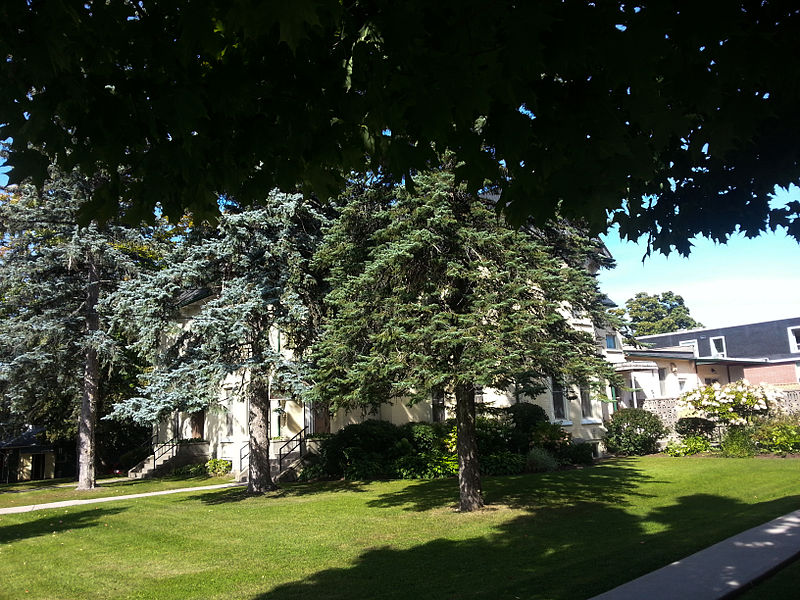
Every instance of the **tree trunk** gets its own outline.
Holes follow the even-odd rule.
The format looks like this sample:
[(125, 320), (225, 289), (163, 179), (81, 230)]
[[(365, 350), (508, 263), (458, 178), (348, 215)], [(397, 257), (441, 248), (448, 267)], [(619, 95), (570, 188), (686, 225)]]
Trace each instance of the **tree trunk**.
[(270, 408), (270, 397), (268, 383), (255, 374), (251, 374), (251, 380), (249, 385), (250, 405), (249, 421), (250, 425), (248, 491), (254, 493), (262, 493), (276, 489), (270, 473), (269, 438)]
[(457, 384), (455, 391), (456, 399), (457, 449), (459, 472), (460, 510), (464, 512), (473, 511), (483, 507), (483, 501), (476, 438), (475, 415), (475, 390), (473, 384)]
[[(78, 490), (87, 490), (95, 488), (96, 483), (95, 462), (95, 436), (96, 410), (98, 402), (100, 369), (97, 350), (89, 346), (86, 352), (84, 371), (83, 393), (78, 428), (77, 450), (78, 458)], [(91, 337), (99, 328), (99, 319), (97, 311), (97, 305), (99, 297), (99, 274), (96, 262), (90, 256), (88, 268), (88, 279), (86, 303), (86, 313), (87, 337)]]

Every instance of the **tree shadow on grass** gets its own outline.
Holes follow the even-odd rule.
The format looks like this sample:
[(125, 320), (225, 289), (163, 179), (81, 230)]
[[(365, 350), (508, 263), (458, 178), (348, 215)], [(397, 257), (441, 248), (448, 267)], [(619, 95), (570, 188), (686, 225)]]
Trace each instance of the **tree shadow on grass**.
[[(19, 513), (11, 515), (5, 515), (0, 521), (0, 544), (13, 542), (25, 539), (78, 529), (100, 526), (103, 520), (110, 516), (115, 515), (128, 509), (124, 507), (95, 508), (73, 512), (69, 509), (53, 509), (40, 513), (38, 518), (21, 523), (10, 525), (2, 525), (8, 517), (22, 517), (26, 513)], [(70, 512), (61, 512), (65, 510)]]
[[(387, 599), (425, 598), (570, 599), (589, 598), (694, 553), (714, 543), (798, 508), (800, 495), (757, 504), (749, 504), (721, 496), (702, 494), (683, 496), (673, 505), (655, 509), (650, 514), (639, 516), (613, 503), (615, 495), (607, 489), (603, 500), (589, 498), (590, 490), (587, 486), (585, 498), (559, 504), (547, 501), (537, 506), (526, 499), (519, 501), (526, 513), (510, 518), (486, 534), (465, 539), (436, 539), (410, 548), (376, 547), (367, 549), (349, 565), (322, 570), (300, 580), (280, 585), (255, 596), (253, 600), (346, 599), (356, 598)], [(466, 526), (481, 518), (481, 513), (463, 516)]]
[[(587, 468), (529, 475), (488, 477), (483, 478), (484, 494), (487, 505), (497, 505), (522, 509), (552, 505), (563, 506), (568, 500), (573, 503), (588, 501), (619, 503), (632, 496), (644, 496), (637, 490), (644, 481), (655, 483), (652, 477), (636, 466), (636, 461), (623, 459)], [(368, 504), (373, 507), (399, 507), (411, 511), (425, 511), (437, 508), (456, 507), (458, 503), (458, 485), (455, 479), (441, 480), (424, 480), (413, 483), (398, 491), (385, 494)]]
[(343, 480), (339, 481), (325, 481), (309, 483), (296, 483), (283, 485), (274, 491), (263, 494), (247, 492), (246, 487), (227, 488), (186, 496), (182, 501), (192, 501), (199, 500), (206, 504), (215, 505), (239, 502), (252, 498), (278, 498), (297, 497), (328, 492), (362, 492), (366, 491), (367, 482), (349, 481)]

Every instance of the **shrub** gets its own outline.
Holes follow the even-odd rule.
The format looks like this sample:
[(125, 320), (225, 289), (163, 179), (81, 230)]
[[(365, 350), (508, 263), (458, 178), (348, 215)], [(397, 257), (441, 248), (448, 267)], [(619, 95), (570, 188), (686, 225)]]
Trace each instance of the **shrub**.
[(683, 438), (700, 437), (710, 439), (716, 426), (714, 422), (708, 419), (697, 417), (684, 417), (677, 420), (674, 428), (676, 433)]
[(574, 465), (590, 465), (594, 463), (594, 455), (592, 445), (587, 443), (577, 443), (571, 442), (560, 447), (555, 457), (563, 464)]
[(667, 431), (658, 416), (643, 409), (632, 408), (618, 411), (613, 414), (610, 420), (605, 423), (607, 431), (605, 442), (607, 448), (612, 452), (629, 455), (642, 455), (654, 453), (658, 450), (658, 440), (666, 435)]
[(526, 470), (532, 472), (536, 472), (553, 471), (557, 469), (559, 465), (558, 461), (553, 454), (546, 449), (541, 447), (532, 447), (527, 455), (526, 464)]
[(199, 477), (207, 475), (206, 464), (204, 463), (196, 463), (175, 468), (171, 473), (171, 476), (182, 478), (185, 477)]
[(741, 458), (752, 457), (757, 453), (758, 449), (753, 438), (753, 431), (747, 427), (730, 427), (724, 436), (721, 442), (721, 448), (723, 456), (731, 458)]
[(504, 452), (508, 450), (508, 441), (511, 436), (511, 426), (504, 420), (486, 417), (478, 417), (476, 420), (476, 439), (479, 456), (483, 457)]
[(745, 425), (752, 416), (768, 414), (781, 397), (781, 393), (767, 386), (750, 385), (746, 380), (740, 380), (722, 386), (718, 383), (687, 392), (680, 397), (677, 404), (678, 412), (689, 413), (697, 413), (690, 416), (702, 416), (711, 420), (725, 424)]
[(522, 473), (526, 465), (526, 457), (509, 451), (503, 451), (498, 453), (482, 456), (481, 455), (479, 460), (481, 473), (485, 475), (512, 475)]
[(231, 461), (220, 459), (211, 459), (205, 463), (205, 467), (206, 471), (209, 476), (221, 476), (230, 472), (232, 468), (232, 464)]
[(783, 416), (770, 419), (757, 424), (753, 436), (755, 441), (761, 450), (782, 455), (800, 451), (800, 418), (789, 416)]
[(402, 429), (386, 421), (369, 420), (361, 423), (349, 425), (330, 437), (322, 440), (319, 447), (320, 463), (324, 472), (331, 478), (366, 479), (394, 477), (394, 460), (401, 455), (410, 453), (412, 449), (410, 442), (404, 438)]
[(697, 453), (710, 451), (711, 447), (710, 441), (705, 437), (698, 435), (687, 437), (680, 441), (670, 441), (666, 448), (666, 453), (675, 457), (692, 455)]
[(458, 471), (458, 461), (455, 455), (442, 452), (437, 452), (433, 452), (404, 456), (397, 459), (395, 469), (399, 477), (403, 479), (425, 479), (449, 477), (457, 475)]
[(571, 434), (564, 430), (560, 425), (547, 422), (543, 422), (537, 424), (534, 428), (531, 438), (531, 446), (544, 448), (556, 456), (562, 446), (569, 445), (571, 441)]
[(536, 427), (541, 423), (548, 423), (549, 419), (544, 409), (536, 404), (526, 403), (517, 403), (506, 408), (505, 411), (510, 421), (511, 429), (508, 444), (511, 451), (525, 454), (530, 447), (532, 437)]

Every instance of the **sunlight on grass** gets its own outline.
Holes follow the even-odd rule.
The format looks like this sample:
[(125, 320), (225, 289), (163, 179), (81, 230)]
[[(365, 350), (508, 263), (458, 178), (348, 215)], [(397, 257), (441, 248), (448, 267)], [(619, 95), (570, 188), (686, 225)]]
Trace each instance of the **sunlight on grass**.
[[(592, 596), (755, 525), (800, 507), (800, 462), (791, 460), (709, 460), (648, 457), (610, 461), (592, 468), (537, 475), (487, 478), (484, 485), (488, 508), (475, 514), (460, 514), (454, 510), (459, 493), (455, 480), (317, 483), (288, 485), (276, 493), (252, 497), (239, 487), (0, 517), (0, 578), (9, 597), (52, 598), (230, 598), (292, 600), (299, 598), (579, 598)], [(624, 561), (625, 568), (601, 569), (609, 561)]]
[(105, 481), (98, 480), (96, 489), (77, 491), (75, 482), (52, 480), (59, 483), (48, 484), (47, 480), (3, 485), (0, 489), (0, 508), (13, 507), (54, 502), (134, 494), (187, 487), (193, 487), (232, 482), (230, 477), (204, 477), (145, 479), (130, 479)]

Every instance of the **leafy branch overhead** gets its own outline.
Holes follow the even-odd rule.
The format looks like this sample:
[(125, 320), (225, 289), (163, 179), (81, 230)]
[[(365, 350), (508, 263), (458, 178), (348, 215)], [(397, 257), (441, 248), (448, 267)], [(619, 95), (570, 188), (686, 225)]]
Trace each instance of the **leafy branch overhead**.
[(800, 180), (799, 62), (800, 18), (794, 2), (779, 0), (750, 3), (712, 1), (691, 3), (554, 1), (410, 0), (400, 3), (327, 0), (256, 3), (249, 0), (150, 1), (124, 3), (5, 2), (0, 5), (0, 123), (0, 138), (13, 137), (11, 161), (15, 181), (30, 176), (41, 183), (51, 157), (63, 167), (114, 174), (86, 209), (93, 216), (113, 214), (119, 198), (145, 217), (158, 200), (174, 219), (189, 209), (199, 218), (216, 214), (219, 194), (228, 194), (244, 204), (262, 199), (272, 188), (293, 189), (299, 183), (324, 199), (335, 194), (354, 170), (413, 185), (415, 173), (436, 163), (437, 153), (451, 150), (462, 165), (456, 173), (472, 193), (488, 184), (501, 191), (503, 208), (519, 222), (532, 215), (541, 223), (559, 207), (566, 217), (582, 216), (598, 231), (612, 210), (624, 236), (650, 235), (655, 249), (687, 251), (695, 233), (720, 241), (739, 227), (749, 236), (782, 225), (800, 239), (800, 202), (772, 209), (767, 202), (776, 185), (785, 187)]

